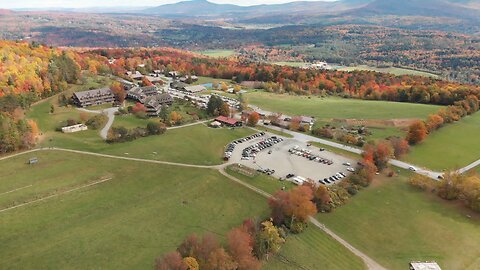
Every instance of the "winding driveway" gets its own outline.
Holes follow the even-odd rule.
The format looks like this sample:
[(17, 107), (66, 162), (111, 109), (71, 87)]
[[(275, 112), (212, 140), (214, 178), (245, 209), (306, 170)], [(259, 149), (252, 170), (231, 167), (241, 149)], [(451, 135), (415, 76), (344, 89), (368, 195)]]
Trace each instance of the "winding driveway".
[(111, 127), (113, 124), (115, 117), (115, 113), (118, 112), (119, 107), (111, 107), (113, 108), (109, 108), (101, 110), (90, 110), (83, 108), (77, 108), (78, 110), (90, 113), (99, 114), (105, 114), (108, 118), (108, 120), (106, 124), (102, 129), (100, 132), (100, 136), (105, 140), (107, 139), (108, 132)]

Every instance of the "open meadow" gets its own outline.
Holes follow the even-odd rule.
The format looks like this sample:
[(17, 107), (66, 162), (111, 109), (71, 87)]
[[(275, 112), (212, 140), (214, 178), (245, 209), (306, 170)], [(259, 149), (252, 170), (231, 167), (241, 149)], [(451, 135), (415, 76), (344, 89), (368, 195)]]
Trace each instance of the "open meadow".
[(370, 101), (354, 99), (346, 99), (334, 97), (304, 96), (297, 96), (284, 94), (282, 95), (259, 91), (246, 93), (247, 102), (259, 106), (263, 109), (275, 112), (280, 112), (291, 115), (300, 115), (313, 116), (319, 119), (384, 119), (382, 120), (413, 118), (424, 119), (430, 114), (439, 110), (440, 106), (408, 103), (377, 101)]
[(370, 134), (369, 139), (383, 139), (390, 136), (398, 136), (402, 137), (406, 134), (402, 127), (390, 125), (389, 120), (400, 119), (425, 119), (428, 115), (437, 112), (440, 106), (407, 103), (380, 101), (370, 101), (354, 99), (345, 99), (337, 97), (301, 96), (282, 94), (276, 94), (259, 91), (253, 91), (244, 95), (248, 103), (259, 106), (263, 109), (274, 112), (278, 112), (293, 116), (298, 115), (313, 116), (317, 120), (315, 126), (318, 127), (328, 124), (339, 127), (343, 125), (342, 121), (346, 119), (350, 120), (355, 119), (358, 123), (369, 127)]
[(423, 261), (436, 260), (443, 269), (460, 270), (472, 270), (480, 268), (480, 216), (461, 207), (444, 201), (433, 195), (416, 190), (407, 183), (407, 173), (402, 172), (402, 176), (392, 178), (380, 177), (368, 188), (361, 191), (345, 205), (328, 214), (319, 214), (316, 218), (342, 237), (358, 249), (370, 256), (388, 269), (396, 270), (406, 269), (408, 262), (418, 260)]
[(372, 71), (384, 73), (388, 73), (393, 74), (398, 76), (405, 75), (413, 75), (429, 77), (435, 78), (439, 78), (439, 76), (435, 74), (423, 71), (416, 70), (404, 68), (394, 67), (388, 67), (384, 68), (367, 66), (368, 65), (357, 65), (359, 66), (347, 67), (342, 67), (337, 69), (340, 71), (352, 71), (356, 70), (363, 71)]
[[(268, 212), (266, 199), (222, 176), (216, 170), (178, 167), (121, 160), (55, 151), (43, 151), (19, 156), (0, 162), (0, 209), (53, 195), (57, 196), (6, 211), (0, 212), (0, 261), (3, 269), (152, 269), (155, 258), (173, 249), (190, 233), (204, 234), (211, 233), (218, 235), (221, 239), (225, 232), (241, 223), (247, 217), (266, 217)], [(26, 161), (33, 156), (38, 157), (38, 164), (27, 166)], [(107, 181), (89, 186), (85, 186), (102, 180)]]
[(235, 51), (233, 50), (223, 50), (219, 49), (217, 50), (209, 50), (199, 51), (198, 53), (202, 54), (203, 55), (215, 58), (219, 58), (228, 57), (235, 55)]
[(435, 170), (449, 170), (461, 168), (479, 159), (480, 159), (480, 143), (479, 139), (480, 129), (480, 113), (478, 112), (473, 115), (468, 116), (455, 123), (447, 125), (429, 135), (425, 141), (411, 148), (410, 152), (405, 158), (406, 161), (426, 167)]

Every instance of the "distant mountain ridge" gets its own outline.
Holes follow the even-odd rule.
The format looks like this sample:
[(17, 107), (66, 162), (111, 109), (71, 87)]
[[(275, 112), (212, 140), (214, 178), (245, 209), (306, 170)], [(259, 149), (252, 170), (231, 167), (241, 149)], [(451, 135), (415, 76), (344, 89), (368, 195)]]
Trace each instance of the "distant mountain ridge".
[(375, 0), (359, 9), (351, 11), (350, 14), (358, 16), (367, 15), (377, 15), (381, 14), (386, 15), (409, 16), (445, 17), (466, 18), (478, 19), (480, 16), (480, 10), (470, 8), (464, 5), (471, 5), (475, 2), (480, 2), (480, 1), (444, 0), (404, 0), (400, 1), (396, 0)]
[(210, 2), (206, 0), (191, 0), (189, 1), (184, 1), (173, 4), (168, 4), (144, 10), (145, 13), (152, 14), (161, 15), (169, 17), (195, 17), (216, 16), (236, 14), (259, 15), (269, 13), (279, 13), (306, 12), (310, 13), (314, 12), (321, 13), (325, 13), (335, 11), (342, 11), (360, 7), (369, 3), (372, 0), (341, 0), (332, 2), (320, 1), (299, 1), (282, 4), (268, 4), (248, 6), (240, 6), (232, 4), (218, 4)]
[(272, 16), (272, 14), (283, 14), (287, 16), (298, 15), (313, 15), (346, 13), (351, 15), (360, 16), (383, 15), (416, 16), (445, 17), (470, 18), (480, 17), (480, 0), (342, 0), (330, 2), (320, 1), (300, 1), (281, 4), (245, 6), (240, 6), (232, 4), (218, 4), (210, 2), (206, 0), (193, 0), (189, 1), (184, 1), (174, 4), (169, 4), (147, 9), (142, 12), (168, 17), (225, 17), (235, 15), (245, 17), (251, 17)]

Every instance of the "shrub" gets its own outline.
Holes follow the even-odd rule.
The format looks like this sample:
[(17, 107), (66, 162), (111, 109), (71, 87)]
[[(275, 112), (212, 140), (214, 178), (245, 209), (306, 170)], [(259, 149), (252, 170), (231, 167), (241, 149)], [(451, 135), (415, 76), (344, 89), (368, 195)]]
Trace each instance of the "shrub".
[(159, 135), (165, 133), (166, 129), (165, 125), (161, 123), (157, 122), (149, 122), (147, 125), (147, 130), (150, 135)]
[(91, 118), (87, 120), (85, 124), (91, 129), (96, 130), (102, 128), (107, 123), (108, 119), (108, 118), (106, 115), (102, 114), (98, 114), (91, 117)]

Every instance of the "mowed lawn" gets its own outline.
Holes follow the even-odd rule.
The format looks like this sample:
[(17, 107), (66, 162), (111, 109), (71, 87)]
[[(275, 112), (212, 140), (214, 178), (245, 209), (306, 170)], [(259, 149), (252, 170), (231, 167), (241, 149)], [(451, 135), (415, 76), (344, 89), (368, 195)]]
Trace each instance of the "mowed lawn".
[(268, 270), (295, 270), (299, 269), (310, 270), (324, 269), (333, 270), (345, 270), (366, 269), (365, 265), (361, 259), (353, 254), (335, 240), (325, 233), (312, 225), (302, 233), (297, 235), (290, 235), (287, 241), (278, 254), (270, 258), (270, 259), (263, 269)]
[(468, 116), (455, 123), (447, 125), (429, 135), (425, 141), (418, 145), (412, 148), (405, 160), (409, 162), (435, 170), (454, 169), (458, 169), (480, 159), (480, 114), (478, 112), (471, 116)]
[[(337, 209), (332, 214), (319, 214), (317, 218), (355, 247), (364, 252), (388, 269), (397, 270), (407, 269), (409, 261), (425, 261), (436, 260), (443, 269), (456, 270), (469, 270), (480, 269), (480, 217), (464, 209), (446, 202), (430, 194), (418, 191), (409, 186), (406, 176), (390, 178), (385, 178), (360, 192), (345, 205)], [(471, 214), (472, 218), (466, 216)]]
[[(266, 199), (224, 177), (215, 170), (185, 168), (119, 160), (53, 151), (22, 155), (11, 159), (0, 161), (0, 198), (8, 191), (31, 184), (34, 190), (37, 185), (59, 196), (0, 213), (0, 259), (2, 269), (152, 269), (156, 257), (173, 250), (190, 233), (204, 234), (209, 232), (218, 235), (222, 241), (227, 231), (249, 217), (267, 217), (268, 209)], [(11, 193), (9, 200), (41, 199), (46, 194), (32, 192), (26, 188)], [(112, 179), (100, 184), (64, 194), (62, 192), (83, 183), (105, 177)], [(39, 159), (38, 165), (26, 165), (25, 160), (34, 155)], [(3, 200), (2, 209), (7, 199)]]
[(299, 115), (313, 116), (319, 119), (330, 119), (334, 118), (343, 119), (397, 119), (412, 118), (425, 119), (429, 114), (437, 112), (440, 107), (432, 105), (379, 101), (370, 101), (354, 99), (346, 99), (334, 97), (327, 97), (323, 98), (315, 96), (298, 96), (283, 94), (282, 95), (258, 91), (256, 92), (250, 92), (244, 95), (249, 103), (259, 106), (263, 109), (275, 112), (281, 112), (292, 116)]
[(102, 149), (101, 153), (158, 160), (190, 164), (211, 165), (221, 164), (224, 150), (226, 145), (233, 140), (253, 134), (255, 132), (248, 128), (239, 128), (233, 129), (225, 128), (215, 129), (209, 128), (202, 124), (198, 124), (193, 126), (169, 130), (163, 135), (141, 138), (131, 142), (121, 143), (111, 145)]

